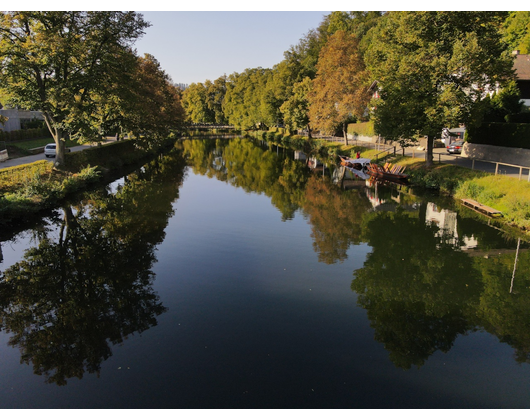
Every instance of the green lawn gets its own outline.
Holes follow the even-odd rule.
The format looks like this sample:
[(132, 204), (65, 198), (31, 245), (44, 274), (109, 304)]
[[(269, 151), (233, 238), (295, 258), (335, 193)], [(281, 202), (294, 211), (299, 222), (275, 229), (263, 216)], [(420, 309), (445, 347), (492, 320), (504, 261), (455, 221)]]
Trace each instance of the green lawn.
[[(28, 150), (33, 148), (42, 147), (49, 143), (53, 143), (54, 142), (53, 138), (40, 138), (42, 139), (37, 139), (21, 141), (9, 144), (24, 150)], [(66, 140), (66, 147), (70, 147), (78, 145), (78, 143), (71, 140)]]

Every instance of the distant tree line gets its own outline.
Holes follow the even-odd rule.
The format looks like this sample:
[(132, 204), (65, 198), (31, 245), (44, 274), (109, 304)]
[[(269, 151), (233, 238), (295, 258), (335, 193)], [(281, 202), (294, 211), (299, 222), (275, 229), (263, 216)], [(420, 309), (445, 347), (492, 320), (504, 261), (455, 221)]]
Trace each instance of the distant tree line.
[[(523, 110), (518, 98), (519, 93), (513, 83), (514, 79), (512, 49), (526, 54), (530, 47), (530, 12), (380, 12), (333, 12), (325, 16), (318, 28), (311, 30), (284, 54), (284, 60), (270, 69), (254, 68), (202, 83), (192, 83), (183, 95), (183, 104), (189, 121), (228, 124), (244, 129), (284, 126), (291, 130), (317, 130), (327, 133), (346, 133), (347, 123), (373, 120), (377, 133), (390, 140), (405, 141), (423, 136), (428, 138), (427, 164), (431, 164), (433, 142), (444, 127), (477, 125), (502, 112), (513, 114)], [(492, 92), (501, 92), (506, 88), (516, 103), (507, 111), (502, 107), (500, 98), (492, 99)]]

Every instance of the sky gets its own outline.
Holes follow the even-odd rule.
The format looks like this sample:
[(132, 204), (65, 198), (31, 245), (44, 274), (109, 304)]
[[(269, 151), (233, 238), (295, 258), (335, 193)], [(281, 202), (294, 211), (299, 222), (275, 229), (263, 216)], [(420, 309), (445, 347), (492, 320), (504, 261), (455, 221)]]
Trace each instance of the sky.
[(171, 76), (173, 82), (189, 84), (203, 82), (208, 79), (212, 81), (225, 74), (229, 75), (235, 72), (241, 73), (248, 68), (271, 68), (283, 60), (283, 53), (298, 42), (309, 30), (317, 28), (325, 16), (331, 12), (305, 11), (221, 11), (217, 12), (207, 11), (139, 11), (152, 26), (146, 29), (144, 36), (134, 44), (140, 56), (146, 53), (152, 54), (160, 63), (165, 72)]

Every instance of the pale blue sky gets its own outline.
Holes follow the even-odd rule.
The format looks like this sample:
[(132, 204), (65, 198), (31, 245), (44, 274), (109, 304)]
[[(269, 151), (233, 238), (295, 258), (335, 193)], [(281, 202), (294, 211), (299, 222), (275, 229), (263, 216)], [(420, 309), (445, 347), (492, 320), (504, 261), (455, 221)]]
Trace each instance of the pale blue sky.
[(207, 79), (214, 80), (224, 74), (239, 73), (248, 68), (262, 67), (269, 68), (283, 60), (283, 53), (298, 42), (310, 29), (314, 29), (322, 22), (324, 15), (331, 12), (299, 11), (287, 12), (257, 11), (243, 12), (231, 11), (209, 12), (168, 11), (164, 12), (141, 11), (145, 20), (149, 21), (152, 25), (135, 45), (139, 54), (150, 53), (160, 62), (162, 67), (172, 78), (175, 83), (186, 83), (203, 82)]

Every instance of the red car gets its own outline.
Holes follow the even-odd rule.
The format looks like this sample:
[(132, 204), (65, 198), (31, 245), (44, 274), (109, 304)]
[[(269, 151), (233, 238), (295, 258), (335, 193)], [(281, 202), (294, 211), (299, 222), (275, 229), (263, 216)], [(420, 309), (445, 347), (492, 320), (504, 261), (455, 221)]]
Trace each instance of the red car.
[(450, 154), (455, 153), (460, 154), (463, 148), (464, 141), (457, 141), (452, 143), (446, 148), (448, 153)]

